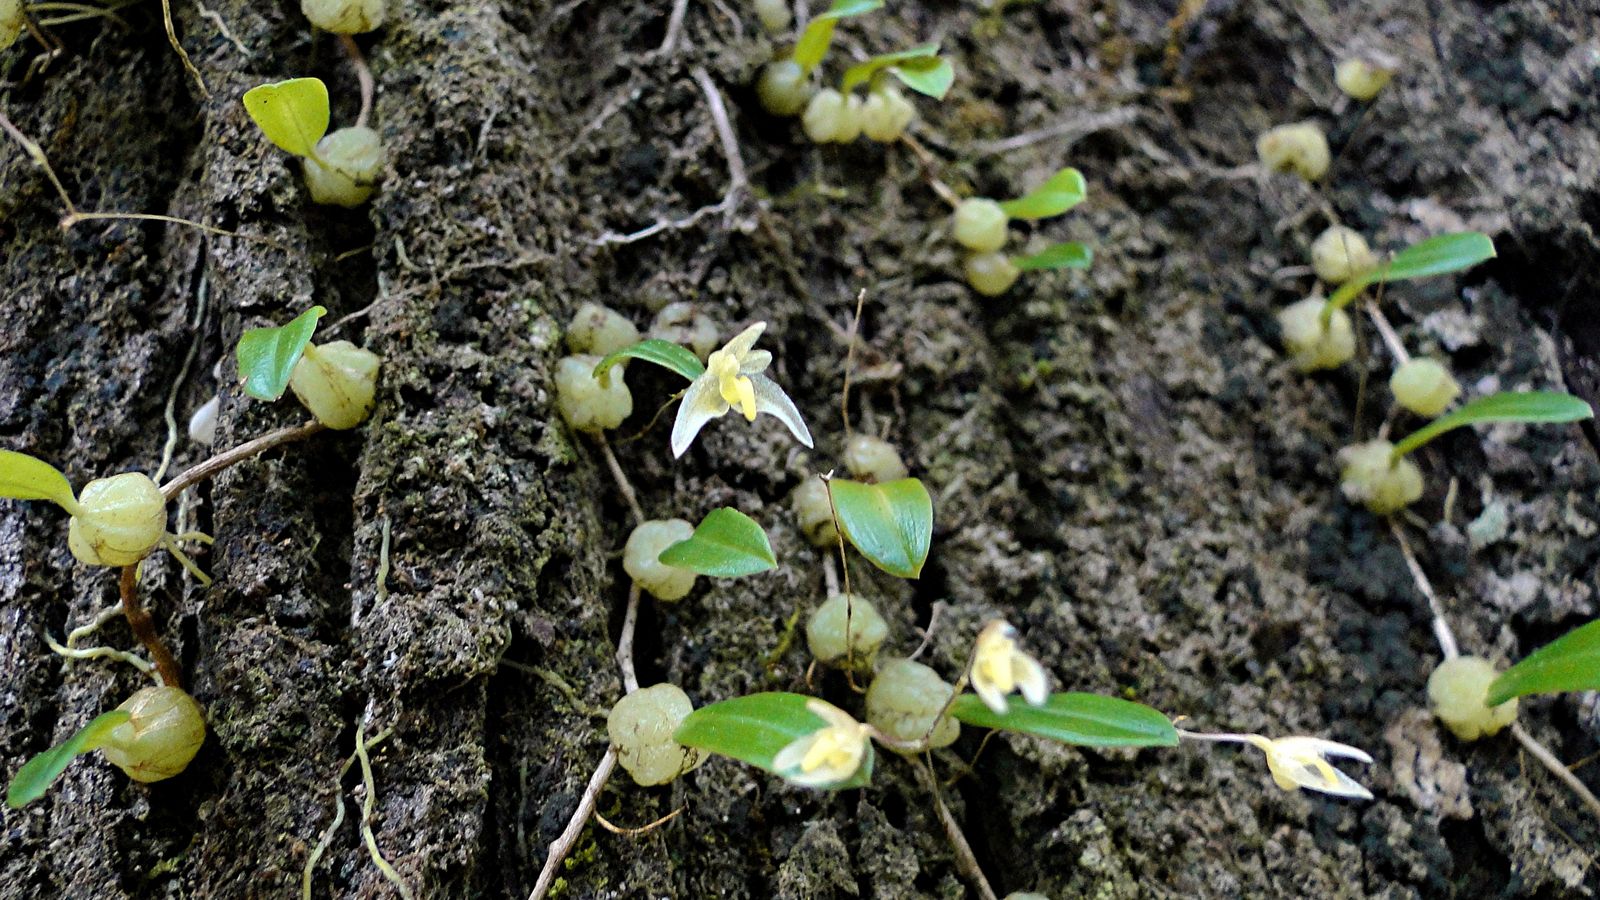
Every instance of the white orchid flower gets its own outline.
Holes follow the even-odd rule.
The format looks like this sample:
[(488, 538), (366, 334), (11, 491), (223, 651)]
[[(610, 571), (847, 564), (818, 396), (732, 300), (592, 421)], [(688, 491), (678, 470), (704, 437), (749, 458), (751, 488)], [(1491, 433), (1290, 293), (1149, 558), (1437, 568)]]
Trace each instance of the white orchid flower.
[(860, 768), (866, 755), (871, 731), (870, 726), (858, 722), (845, 712), (822, 700), (811, 699), (806, 702), (806, 709), (828, 723), (824, 727), (784, 746), (774, 758), (773, 767), (778, 774), (793, 783), (808, 787), (824, 787), (842, 782), (855, 775)]
[(1286, 790), (1303, 788), (1342, 797), (1373, 799), (1371, 792), (1328, 762), (1326, 757), (1343, 757), (1369, 764), (1373, 762), (1370, 755), (1355, 747), (1314, 737), (1296, 736), (1274, 739), (1253, 734), (1243, 736), (1245, 741), (1259, 748), (1265, 753), (1269, 769), (1277, 785)]
[(708, 357), (705, 371), (689, 385), (682, 400), (671, 436), (671, 447), (675, 457), (681, 457), (707, 422), (737, 407), (748, 421), (754, 421), (758, 413), (767, 413), (781, 420), (799, 441), (808, 448), (813, 446), (812, 438), (796, 406), (779, 386), (763, 374), (772, 359), (770, 352), (754, 349), (754, 344), (767, 325), (761, 322), (751, 326)]
[(1007, 712), (1007, 695), (1019, 690), (1028, 703), (1035, 706), (1043, 705), (1048, 697), (1048, 682), (1046, 674), (1040, 663), (1017, 647), (1015, 629), (1004, 621), (995, 621), (986, 626), (978, 635), (970, 676), (974, 691), (990, 709), (999, 714)]

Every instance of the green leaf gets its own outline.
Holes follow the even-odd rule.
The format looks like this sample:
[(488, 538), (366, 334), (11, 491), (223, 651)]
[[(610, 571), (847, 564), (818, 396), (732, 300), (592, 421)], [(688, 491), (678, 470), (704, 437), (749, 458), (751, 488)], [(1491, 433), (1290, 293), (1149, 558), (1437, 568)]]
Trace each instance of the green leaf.
[(844, 536), (870, 561), (884, 571), (902, 578), (918, 578), (929, 552), (932, 532), (932, 503), (930, 495), (919, 479), (907, 478), (880, 484), (870, 484), (838, 479), (829, 482), (831, 496)]
[(840, 19), (866, 14), (883, 7), (883, 0), (836, 0), (829, 9), (812, 20), (801, 34), (792, 54), (792, 59), (808, 72), (815, 68), (825, 57), (830, 47), (836, 25)]
[(954, 78), (954, 71), (949, 61), (941, 57), (910, 61), (891, 67), (890, 73), (912, 90), (938, 100), (944, 99), (953, 84)]
[(321, 80), (314, 78), (298, 78), (254, 87), (245, 93), (243, 102), (247, 112), (271, 142), (288, 153), (302, 157), (315, 157), (317, 144), (326, 133), (331, 121), (327, 88)]
[(1059, 215), (1073, 208), (1085, 199), (1087, 188), (1084, 177), (1077, 169), (1068, 167), (1059, 171), (1043, 185), (1022, 197), (1000, 203), (1001, 209), (1013, 218), (1033, 220)]
[(1486, 705), (1494, 706), (1523, 695), (1573, 691), (1600, 690), (1600, 619), (1577, 628), (1539, 649), (1498, 676), (1489, 688)]
[(660, 554), (659, 561), (667, 565), (714, 577), (735, 578), (776, 568), (776, 560), (767, 537), (761, 526), (745, 514), (733, 508), (719, 508), (708, 514), (696, 528), (691, 537), (672, 545)]
[(1032, 255), (1013, 259), (1013, 264), (1022, 271), (1057, 269), (1085, 269), (1091, 265), (1093, 257), (1092, 250), (1083, 244), (1075, 242), (1067, 242), (1054, 245)]
[(954, 74), (949, 62), (938, 57), (939, 44), (932, 43), (874, 57), (850, 67), (844, 74), (840, 90), (846, 93), (867, 82), (883, 69), (888, 69), (911, 89), (942, 100), (953, 82)]
[(996, 714), (975, 694), (961, 694), (952, 704), (950, 714), (959, 721), (976, 726), (1018, 732), (1083, 746), (1117, 747), (1176, 746), (1179, 735), (1165, 714), (1145, 705), (1117, 698), (1087, 693), (1052, 693), (1043, 705), (1036, 707), (1012, 697), (1004, 714)]
[(1537, 423), (1565, 423), (1593, 418), (1593, 410), (1587, 402), (1566, 393), (1537, 391), (1533, 392), (1503, 392), (1476, 399), (1422, 427), (1395, 445), (1392, 457), (1396, 459), (1416, 450), (1435, 438), (1451, 430), (1470, 425), (1506, 422)]
[(1462, 271), (1497, 255), (1491, 239), (1482, 233), (1466, 232), (1439, 235), (1428, 238), (1397, 253), (1389, 263), (1344, 284), (1330, 298), (1330, 305), (1335, 309), (1344, 307), (1370, 285), (1382, 282), (1416, 279)]
[(602, 359), (594, 368), (594, 376), (605, 386), (609, 387), (609, 370), (624, 359), (637, 358), (665, 367), (692, 381), (704, 373), (705, 367), (692, 351), (672, 342), (656, 339), (648, 339), (612, 353)]
[[(736, 759), (775, 774), (773, 760), (785, 746), (826, 726), (826, 722), (806, 708), (806, 702), (814, 698), (799, 694), (783, 692), (765, 692), (714, 703), (693, 711), (678, 728), (672, 739), (678, 744)], [(844, 789), (865, 786), (870, 780), (874, 762), (873, 747), (869, 744), (862, 765), (854, 776), (829, 788)]]
[(65, 475), (49, 464), (32, 456), (9, 450), (0, 450), (0, 496), (18, 500), (48, 500), (74, 513), (78, 508), (73, 491)]
[(250, 329), (241, 336), (236, 349), (238, 371), (244, 391), (248, 396), (265, 401), (275, 401), (285, 392), (294, 369), (314, 333), (319, 319), (327, 313), (321, 305), (311, 308), (284, 326)]
[(65, 741), (33, 757), (19, 769), (8, 787), (7, 804), (15, 810), (43, 796), (51, 785), (77, 756), (99, 748), (114, 728), (130, 720), (131, 714), (128, 710), (116, 709), (99, 715)]

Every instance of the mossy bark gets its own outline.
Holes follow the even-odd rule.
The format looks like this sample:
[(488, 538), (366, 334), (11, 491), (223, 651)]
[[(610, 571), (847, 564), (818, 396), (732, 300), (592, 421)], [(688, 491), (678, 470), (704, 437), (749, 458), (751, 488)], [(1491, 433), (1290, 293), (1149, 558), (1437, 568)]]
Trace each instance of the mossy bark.
[[(1064, 688), (1129, 694), (1206, 728), (1323, 735), (1371, 750), (1369, 805), (1278, 792), (1250, 750), (1092, 752), (999, 738), (946, 796), (996, 888), (1068, 896), (1578, 896), (1600, 889), (1590, 858), (1598, 824), (1507, 740), (1460, 745), (1420, 713), (1434, 650), (1423, 605), (1384, 526), (1337, 497), (1332, 454), (1382, 422), (1384, 355), (1329, 377), (1294, 374), (1276, 349), (1272, 312), (1311, 288), (1294, 272), (1331, 211), (1384, 248), (1465, 226), (1493, 234), (1502, 256), (1462, 278), (1407, 285), (1384, 300), (1413, 349), (1449, 359), (1467, 388), (1596, 387), (1594, 208), (1600, 188), (1592, 3), (1372, 4), (1338, 12), (1292, 3), (1108, 3), (900, 6), (843, 28), (839, 55), (941, 39), (960, 75), (949, 100), (916, 102), (942, 178), (964, 194), (1014, 196), (1070, 163), (1089, 176), (1091, 201), (1030, 231), (1097, 247), (1091, 271), (1026, 275), (1004, 298), (982, 300), (962, 285), (944, 207), (903, 147), (806, 145), (793, 122), (763, 115), (748, 85), (775, 49), (746, 8), (693, 2), (671, 50), (663, 5), (403, 2), (365, 46), (379, 83), (374, 122), (389, 148), (388, 180), (367, 210), (309, 206), (294, 163), (257, 136), (237, 99), (250, 85), (309, 73), (329, 81), (337, 126), (354, 121), (357, 86), (334, 41), (311, 34), (293, 3), (176, 2), (179, 32), (211, 90), (201, 97), (164, 40), (154, 2), (124, 9), (132, 31), (94, 22), (55, 29), (67, 51), (3, 101), (7, 114), (42, 145), (80, 208), (184, 215), (281, 246), (150, 223), (91, 222), (60, 230), (61, 201), (14, 144), (0, 152), (0, 254), (8, 278), (0, 334), (0, 442), (59, 463), (75, 481), (160, 464), (169, 392), (181, 418), (220, 391), (219, 448), (304, 418), (290, 401), (261, 405), (237, 391), (229, 353), (239, 332), (323, 303), (342, 330), (386, 359), (374, 420), (243, 464), (190, 495), (188, 519), (216, 537), (203, 590), (164, 555), (148, 564), (142, 587), (211, 721), (208, 745), (184, 776), (146, 788), (91, 757), (72, 767), (46, 801), (5, 814), (0, 896), (291, 896), (342, 795), (347, 811), (315, 873), (314, 897), (390, 895), (361, 838), (360, 778), (338, 775), (357, 735), (391, 732), (374, 751), (374, 841), (418, 896), (524, 897), (604, 748), (603, 714), (621, 690), (611, 649), (626, 590), (617, 556), (630, 520), (592, 446), (553, 418), (550, 376), (566, 319), (586, 300), (614, 306), (642, 326), (667, 302), (696, 301), (724, 330), (765, 319), (776, 366), (820, 440), (806, 454), (772, 421), (720, 420), (675, 464), (661, 426), (617, 449), (650, 515), (690, 518), (733, 504), (767, 526), (782, 567), (643, 610), (638, 652), (642, 680), (677, 682), (700, 704), (755, 689), (807, 690), (804, 641), (783, 642), (791, 617), (822, 599), (821, 556), (799, 537), (785, 499), (802, 477), (837, 465), (846, 335), (864, 289), (851, 423), (893, 439), (936, 498), (935, 555), (918, 583), (851, 569), (894, 629), (886, 653), (910, 653), (937, 602), (944, 604), (926, 661), (953, 676), (983, 621), (1007, 616)], [(872, 789), (831, 796), (790, 789), (757, 772), (715, 760), (670, 789), (612, 785), (599, 809), (623, 826), (686, 812), (642, 838), (586, 832), (559, 884), (564, 897), (968, 897), (930, 802), (907, 767), (886, 759)], [(1582, 431), (1565, 427), (1456, 434), (1425, 452), (1424, 557), (1467, 649), (1513, 657), (1596, 613), (1600, 468)], [(115, 573), (75, 565), (53, 507), (0, 505), (0, 757), (7, 771), (142, 686), (136, 672), (101, 661), (64, 664), (43, 645), (116, 600)], [(1339, 159), (1316, 188), (1248, 171), (1257, 132), (1306, 117), (1326, 125)], [(721, 86), (754, 188), (734, 209), (627, 244), (604, 240), (720, 202), (730, 177), (694, 68)], [(1595, 753), (1600, 721), (1592, 701), (1527, 702), (1522, 721), (1567, 760)], [(1369, 108), (1339, 98), (1331, 78), (1338, 57), (1376, 47), (1405, 60), (1396, 82)], [(682, 384), (636, 363), (634, 432)], [(811, 688), (846, 706), (858, 703), (841, 677), (824, 672)], [(0, 59), (19, 80), (38, 48), (24, 43)], [(180, 440), (175, 469), (204, 456)], [(132, 643), (119, 622), (102, 639)]]

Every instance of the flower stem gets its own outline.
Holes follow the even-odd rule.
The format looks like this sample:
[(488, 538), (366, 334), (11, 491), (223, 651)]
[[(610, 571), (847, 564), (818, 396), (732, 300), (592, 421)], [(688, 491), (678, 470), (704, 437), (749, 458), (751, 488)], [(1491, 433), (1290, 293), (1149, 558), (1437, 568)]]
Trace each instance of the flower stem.
[(961, 828), (945, 804), (930, 763), (919, 759), (917, 767), (925, 782), (925, 786), (933, 798), (935, 807), (948, 839), (956, 855), (958, 867), (970, 880), (983, 900), (997, 900), (997, 896), (981, 869), (971, 848)]
[(141, 642), (149, 653), (164, 684), (171, 687), (181, 687), (181, 671), (175, 659), (159, 635), (149, 612), (142, 604), (138, 595), (138, 565), (123, 566), (120, 581), (120, 592), (123, 612), (135, 637)]
[(361, 102), (355, 127), (366, 127), (372, 109), (375, 90), (374, 78), (362, 52), (352, 36), (348, 34), (340, 34), (339, 40), (356, 73), (360, 89)]
[(169, 502), (189, 487), (213, 477), (227, 468), (261, 454), (280, 445), (304, 439), (324, 430), (325, 426), (314, 420), (303, 424), (274, 431), (210, 458), (179, 474), (161, 488), (163, 495)]
[(1564, 764), (1547, 748), (1535, 738), (1519, 723), (1512, 723), (1512, 732), (1517, 741), (1548, 770), (1578, 796), (1591, 812), (1600, 818), (1600, 799)]
[(610, 472), (632, 513), (637, 524), (642, 524), (646, 518), (636, 492), (621, 466), (604, 434), (598, 432), (594, 435)]

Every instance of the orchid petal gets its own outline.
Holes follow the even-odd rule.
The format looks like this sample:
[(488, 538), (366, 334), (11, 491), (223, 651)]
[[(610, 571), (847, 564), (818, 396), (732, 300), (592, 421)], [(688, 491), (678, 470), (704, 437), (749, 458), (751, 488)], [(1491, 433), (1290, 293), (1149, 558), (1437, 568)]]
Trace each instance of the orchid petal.
[(1280, 739), (1275, 743), (1281, 748), (1295, 755), (1314, 754), (1326, 757), (1337, 757), (1350, 758), (1370, 765), (1374, 760), (1369, 754), (1358, 748), (1349, 745), (1310, 736), (1293, 736)]
[(1014, 679), (1026, 701), (1033, 706), (1043, 705), (1048, 697), (1048, 680), (1044, 669), (1034, 658), (1017, 652), (1012, 658)]
[(807, 710), (821, 719), (829, 726), (837, 728), (854, 729), (859, 727), (859, 723), (845, 711), (823, 700), (813, 698), (808, 700), (805, 705)]
[(1003, 714), (1007, 712), (1008, 706), (1006, 698), (1006, 692), (1000, 690), (992, 684), (973, 675), (972, 682), (973, 690), (986, 705), (997, 714)]
[(675, 457), (681, 457), (707, 422), (726, 413), (731, 408), (720, 396), (719, 384), (716, 379), (702, 376), (690, 384), (681, 402), (670, 439), (671, 448)]
[(740, 361), (739, 370), (742, 375), (751, 375), (763, 372), (770, 364), (772, 360), (772, 354), (765, 350), (750, 350)]
[(733, 338), (722, 348), (723, 352), (728, 353), (736, 359), (742, 359), (751, 352), (754, 345), (766, 328), (766, 322), (759, 322), (752, 325)]
[(783, 422), (799, 442), (809, 448), (814, 446), (812, 437), (798, 410), (788, 396), (774, 381), (759, 373), (748, 376), (752, 383), (758, 412), (768, 413)]
[(786, 777), (791, 770), (798, 770), (807, 754), (815, 743), (821, 732), (819, 731), (799, 738), (791, 742), (780, 749), (773, 759), (773, 769)]

